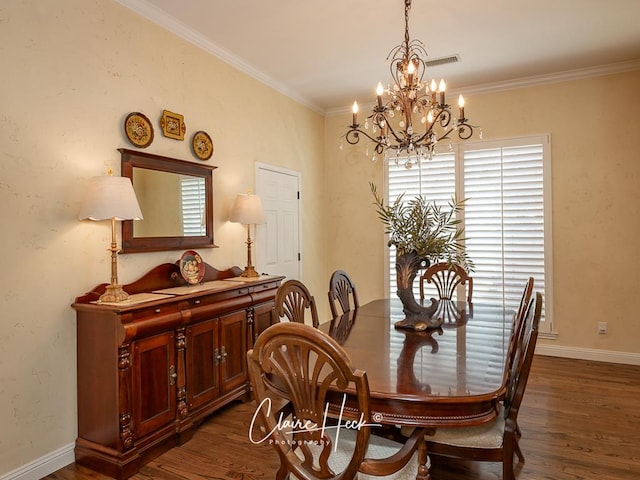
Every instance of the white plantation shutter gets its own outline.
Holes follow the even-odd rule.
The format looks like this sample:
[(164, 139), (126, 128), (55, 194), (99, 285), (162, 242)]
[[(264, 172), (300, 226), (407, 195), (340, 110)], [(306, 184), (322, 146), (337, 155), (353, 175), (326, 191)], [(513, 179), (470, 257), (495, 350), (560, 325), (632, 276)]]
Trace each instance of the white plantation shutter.
[[(396, 165), (394, 161), (389, 161), (388, 176), (388, 204), (394, 203), (398, 197), (404, 193), (403, 202), (406, 202), (421, 194), (427, 199), (445, 207), (455, 194), (455, 154), (451, 153), (439, 155), (432, 160), (421, 164), (420, 169), (417, 165), (410, 169), (406, 169), (402, 164)], [(393, 297), (397, 290), (395, 266), (395, 247), (391, 247), (389, 251), (389, 273), (390, 291)], [(414, 286), (414, 293), (419, 299), (419, 283), (416, 279)]]
[(545, 292), (545, 248), (543, 143), (533, 143), (514, 146), (480, 149), (462, 147), (464, 170), (464, 195), (468, 200), (464, 209), (467, 253), (475, 263), (473, 300), (501, 304), (514, 308), (518, 306), (526, 279), (530, 276), (534, 277), (536, 291)]
[(181, 176), (181, 202), (182, 210), (183, 236), (206, 236), (206, 227), (204, 215), (205, 201), (205, 185), (204, 178), (189, 176)]
[[(480, 142), (459, 145), (452, 153), (438, 155), (430, 162), (424, 162), (420, 171), (415, 167), (409, 171), (391, 164), (388, 170), (389, 198), (391, 202), (405, 190), (413, 195), (422, 193), (427, 199), (446, 203), (455, 192), (458, 199), (467, 198), (463, 214), (467, 252), (475, 265), (473, 298), (475, 302), (499, 304), (517, 308), (526, 279), (531, 275), (535, 280), (534, 289), (543, 293), (544, 303), (541, 330), (551, 331), (551, 235), (549, 159), (549, 138), (542, 136), (496, 142)], [(395, 254), (390, 251), (390, 294), (395, 296)]]

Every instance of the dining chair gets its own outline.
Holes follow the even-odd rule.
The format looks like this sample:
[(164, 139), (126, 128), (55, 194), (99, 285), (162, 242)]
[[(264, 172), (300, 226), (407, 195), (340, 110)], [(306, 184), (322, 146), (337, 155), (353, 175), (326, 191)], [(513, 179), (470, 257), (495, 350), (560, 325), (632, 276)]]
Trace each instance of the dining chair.
[(522, 328), (524, 317), (532, 295), (534, 284), (534, 277), (529, 277), (524, 287), (518, 309), (513, 318), (512, 326), (505, 364), (505, 382), (511, 369), (515, 355), (515, 350), (518, 342), (522, 340), (521, 338)]
[(459, 285), (466, 285), (467, 294), (466, 301), (472, 303), (473, 283), (473, 279), (462, 267), (444, 262), (440, 262), (430, 266), (426, 270), (420, 277), (420, 299), (424, 301), (425, 295), (425, 282), (429, 284), (434, 284), (438, 293), (439, 299), (453, 300), (456, 289)]
[[(330, 278), (328, 296), (333, 319), (349, 311), (357, 309), (359, 305), (357, 293), (355, 286), (351, 279), (345, 271), (341, 270), (335, 270)], [(337, 310), (339, 305), (341, 311)]]
[(288, 280), (281, 284), (276, 293), (274, 307), (272, 311), (272, 325), (278, 323), (284, 319), (291, 322), (305, 323), (306, 313), (309, 312), (311, 317), (311, 323), (316, 329), (319, 325), (319, 320), (314, 297), (303, 283), (297, 280)]
[[(514, 361), (517, 344), (522, 341), (522, 328), (524, 317), (532, 295), (534, 284), (534, 277), (529, 277), (524, 287), (518, 309), (513, 318), (512, 326), (505, 364), (504, 373), (504, 381), (506, 382)], [(516, 433), (520, 438), (521, 434), (521, 431), (518, 423), (516, 421)]]
[[(247, 352), (249, 375), (257, 407), (254, 417), (262, 423), (254, 425), (250, 431), (250, 440), (255, 443), (270, 443), (280, 457), (280, 466), (274, 478), (282, 480), (290, 475), (301, 480), (334, 480), (369, 479), (377, 477), (399, 480), (414, 480), (418, 472), (418, 448), (426, 464), (424, 448), (424, 429), (418, 429), (403, 443), (370, 435), (370, 429), (373, 424), (368, 380), (366, 372), (356, 369), (341, 346), (325, 333), (306, 324), (286, 322), (272, 325), (259, 336), (253, 348)], [(278, 402), (289, 401), (292, 406), (292, 417), (284, 421), (271, 407), (272, 401)], [(342, 403), (348, 394), (354, 398), (353, 408), (330, 408), (329, 404)]]
[(522, 326), (522, 340), (517, 346), (508, 379), (504, 401), (500, 404), (497, 418), (491, 422), (473, 427), (451, 428), (438, 428), (433, 435), (425, 437), (427, 451), (429, 455), (451, 457), (482, 461), (503, 462), (503, 480), (514, 480), (513, 457), (515, 452), (520, 462), (524, 462), (524, 457), (518, 443), (518, 436), (516, 432), (517, 416), (526, 387), (536, 345), (542, 305), (542, 294), (536, 293), (535, 298), (531, 298), (527, 307)]

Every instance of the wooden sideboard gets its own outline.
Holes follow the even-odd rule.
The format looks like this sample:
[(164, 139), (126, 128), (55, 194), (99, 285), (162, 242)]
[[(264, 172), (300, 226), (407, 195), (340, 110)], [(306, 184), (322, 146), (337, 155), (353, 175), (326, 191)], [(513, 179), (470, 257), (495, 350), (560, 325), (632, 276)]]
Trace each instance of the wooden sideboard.
[(284, 277), (270, 276), (248, 281), (239, 280), (240, 269), (236, 267), (222, 271), (205, 264), (205, 277), (200, 285), (188, 285), (182, 278), (178, 265), (168, 263), (157, 266), (137, 281), (123, 287), (131, 296), (129, 300), (118, 304), (96, 303), (107, 284), (101, 284), (88, 293), (77, 298), (73, 306), (77, 313), (77, 366), (78, 434), (75, 447), (76, 462), (117, 479), (125, 479), (135, 474), (142, 465), (169, 448), (189, 440), (198, 424), (217, 409), (236, 399), (247, 398), (250, 392), (246, 364), (246, 353), (259, 333), (269, 326), (275, 293)]

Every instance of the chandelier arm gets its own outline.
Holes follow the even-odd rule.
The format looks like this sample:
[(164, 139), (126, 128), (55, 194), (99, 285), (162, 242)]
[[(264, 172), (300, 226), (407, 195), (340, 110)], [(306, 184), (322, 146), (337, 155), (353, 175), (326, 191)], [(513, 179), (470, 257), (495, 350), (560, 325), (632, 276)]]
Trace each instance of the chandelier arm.
[(396, 142), (401, 143), (403, 142), (403, 140), (396, 132), (392, 125), (387, 121), (387, 124), (389, 132), (392, 134)]
[(437, 137), (437, 141), (439, 141), (444, 140), (449, 138), (449, 136), (454, 129), (452, 126), (451, 128), (441, 135), (442, 136)]
[(435, 124), (436, 120), (440, 125), (443, 128), (447, 128), (449, 125), (451, 121), (452, 116), (450, 111), (447, 105), (444, 105), (442, 109), (443, 110), (440, 110), (434, 121)]
[(465, 140), (470, 139), (474, 132), (474, 126), (466, 123), (461, 123), (458, 128), (458, 136), (460, 139)]
[(376, 144), (375, 149), (376, 153), (381, 154), (385, 146), (377, 139), (371, 136), (366, 132), (360, 129), (358, 125), (348, 127), (351, 129), (345, 134), (346, 141), (350, 144), (353, 145), (357, 144), (360, 140), (360, 135), (363, 135)]

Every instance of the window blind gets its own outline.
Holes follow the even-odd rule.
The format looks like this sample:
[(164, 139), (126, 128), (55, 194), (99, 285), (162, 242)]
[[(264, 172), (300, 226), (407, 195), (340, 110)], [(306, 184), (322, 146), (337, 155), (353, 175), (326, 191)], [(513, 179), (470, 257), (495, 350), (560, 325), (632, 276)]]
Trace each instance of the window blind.
[(184, 236), (206, 236), (206, 228), (204, 215), (205, 203), (205, 183), (203, 178), (188, 176), (181, 176), (180, 182), (181, 190), (182, 223)]
[[(402, 202), (407, 202), (419, 195), (423, 195), (427, 199), (445, 207), (455, 194), (455, 154), (451, 153), (437, 155), (431, 161), (423, 162), (411, 169), (407, 169), (401, 164), (390, 161), (388, 171), (388, 203), (392, 204), (403, 194)], [(397, 288), (395, 266), (396, 248), (392, 246), (389, 251), (389, 283), (392, 296), (395, 295)], [(413, 285), (415, 298), (419, 298), (419, 283), (417, 279)]]
[(524, 284), (529, 276), (534, 277), (536, 290), (544, 292), (545, 280), (543, 157), (543, 144), (534, 144), (510, 147), (467, 150), (463, 149), (464, 195), (468, 200), (464, 210), (467, 254), (475, 263), (473, 300), (502, 304), (516, 309), (520, 301)]
[[(473, 301), (500, 304), (516, 309), (519, 303), (524, 285), (529, 276), (534, 277), (536, 290), (544, 293), (545, 298), (541, 328), (550, 332), (550, 263), (551, 247), (544, 242), (550, 237), (550, 218), (545, 218), (550, 200), (550, 179), (548, 179), (549, 145), (548, 137), (531, 137), (521, 139), (463, 144), (445, 153), (435, 155), (432, 161), (423, 162), (419, 168), (407, 169), (392, 162), (388, 165), (388, 197), (390, 204), (404, 193), (404, 202), (421, 193), (428, 200), (444, 206), (453, 197), (466, 200), (462, 218), (465, 231), (467, 253), (475, 264)], [(395, 252), (393, 248), (389, 251), (389, 283), (391, 296), (396, 295), (395, 264)], [(413, 287), (416, 299), (420, 292), (417, 279)]]

